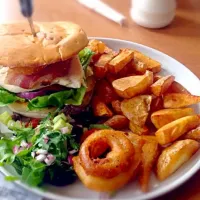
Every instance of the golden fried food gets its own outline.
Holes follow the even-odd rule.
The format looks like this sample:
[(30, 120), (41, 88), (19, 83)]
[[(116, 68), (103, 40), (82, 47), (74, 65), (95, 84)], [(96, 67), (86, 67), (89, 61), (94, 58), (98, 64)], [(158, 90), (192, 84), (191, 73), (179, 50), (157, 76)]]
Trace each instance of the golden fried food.
[(106, 48), (105, 42), (104, 44), (102, 41), (100, 41), (95, 39), (91, 39), (93, 40), (90, 40), (87, 47), (89, 48), (94, 52), (96, 53), (94, 54), (103, 54)]
[(150, 176), (151, 172), (153, 168), (153, 166), (156, 160), (159, 153), (158, 143), (154, 140), (150, 139), (151, 140), (146, 140), (146, 141), (142, 148), (142, 153), (141, 157), (142, 159), (139, 172), (139, 181), (141, 188), (143, 192), (147, 192), (148, 191)]
[(154, 112), (151, 116), (151, 120), (155, 127), (158, 129), (167, 124), (178, 119), (186, 116), (195, 115), (195, 113), (193, 109), (191, 108), (185, 108), (181, 109), (164, 109)]
[(152, 96), (150, 95), (142, 95), (140, 96), (134, 97), (130, 99), (124, 99), (121, 103), (121, 109), (123, 113), (132, 123), (141, 127), (143, 127), (144, 126), (148, 116), (150, 109), (150, 105), (152, 100)]
[(134, 61), (136, 65), (142, 65), (142, 64), (146, 66), (147, 70), (149, 70), (153, 72), (154, 73), (160, 72), (161, 70), (161, 65), (158, 61), (154, 60), (138, 51), (135, 50), (134, 53)]
[(102, 116), (111, 117), (113, 115), (112, 111), (108, 108), (104, 102), (100, 100), (101, 99), (97, 96), (96, 96), (94, 97), (93, 97), (92, 101), (92, 105), (93, 111), (95, 116)]
[(195, 140), (200, 141), (200, 127), (197, 127), (197, 128), (190, 131), (184, 135), (184, 138), (187, 139), (191, 139)]
[(152, 101), (150, 107), (150, 111), (151, 113), (162, 109), (164, 108), (163, 105), (163, 101), (162, 97), (154, 97), (156, 98), (152, 98)]
[(112, 107), (115, 113), (118, 114), (122, 114), (121, 107), (121, 102), (119, 100), (115, 100), (111, 102)]
[(113, 191), (118, 189), (124, 186), (133, 176), (140, 162), (140, 156), (135, 153), (134, 147), (130, 141), (125, 135), (124, 132), (119, 131), (107, 130), (100, 130), (95, 132), (86, 139), (82, 144), (80, 148), (79, 155), (73, 158), (74, 166), (75, 171), (80, 179), (86, 187), (96, 191)]
[(174, 81), (175, 77), (171, 75), (169, 75), (164, 77), (163, 77), (158, 80), (154, 83), (152, 84), (150, 88), (151, 88), (151, 92), (156, 96), (160, 96), (166, 92), (172, 83)]
[(134, 134), (141, 135), (145, 135), (149, 133), (149, 131), (147, 127), (145, 126), (141, 127), (135, 124), (130, 121), (129, 124), (129, 128)]
[(111, 60), (108, 64), (108, 69), (110, 72), (115, 74), (122, 70), (133, 58), (134, 57), (134, 53), (133, 50), (129, 49), (121, 49), (118, 55)]
[(153, 73), (149, 71), (145, 71), (147, 72), (143, 75), (134, 76), (130, 76), (123, 78), (117, 79), (112, 82), (112, 84), (116, 92), (120, 97), (125, 98), (131, 98), (139, 94), (141, 94), (145, 92), (153, 82)]
[(169, 93), (164, 96), (164, 108), (180, 108), (188, 106), (199, 103), (200, 101), (200, 96), (198, 96), (182, 93)]
[(169, 88), (167, 92), (170, 93), (180, 93), (187, 94), (191, 94), (186, 88), (179, 83), (175, 81), (174, 81)]
[(125, 116), (121, 115), (115, 115), (109, 119), (105, 122), (103, 123), (106, 125), (112, 128), (117, 130), (126, 129), (129, 123), (129, 121)]
[(189, 116), (183, 117), (172, 122), (168, 124), (167, 124), (159, 129), (158, 130), (155, 134), (158, 142), (162, 145), (164, 145), (170, 143), (174, 141), (178, 138), (184, 134), (200, 125), (200, 119), (198, 115), (192, 115), (194, 116)]
[(157, 176), (159, 180), (163, 180), (170, 176), (173, 173), (178, 169), (186, 162), (191, 158), (194, 153), (199, 149), (199, 143), (195, 141), (190, 139), (185, 139), (187, 140), (181, 140), (176, 142), (170, 146), (163, 150), (163, 151), (159, 157), (158, 159), (157, 166)]

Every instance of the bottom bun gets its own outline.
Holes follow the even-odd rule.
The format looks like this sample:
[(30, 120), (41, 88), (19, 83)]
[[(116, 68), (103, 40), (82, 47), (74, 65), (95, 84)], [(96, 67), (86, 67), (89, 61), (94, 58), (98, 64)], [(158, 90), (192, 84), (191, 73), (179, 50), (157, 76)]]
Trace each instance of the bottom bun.
[(8, 107), (11, 111), (22, 115), (27, 117), (34, 118), (44, 118), (50, 113), (54, 112), (56, 109), (55, 107), (51, 108), (43, 108), (35, 110), (28, 110), (28, 103), (26, 102), (21, 103), (15, 102), (16, 103), (9, 104)]

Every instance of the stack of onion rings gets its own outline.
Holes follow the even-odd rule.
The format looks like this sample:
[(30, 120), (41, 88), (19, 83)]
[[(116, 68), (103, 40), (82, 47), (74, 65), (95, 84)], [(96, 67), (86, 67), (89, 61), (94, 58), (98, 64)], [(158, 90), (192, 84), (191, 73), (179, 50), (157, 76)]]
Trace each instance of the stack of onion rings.
[[(87, 138), (82, 144), (79, 153), (79, 155), (73, 158), (74, 168), (76, 173), (85, 186), (90, 189), (97, 191), (105, 192), (112, 191), (116, 190), (122, 187), (132, 179), (137, 170), (138, 166), (140, 162), (140, 158), (137, 154), (136, 156), (134, 147), (130, 141), (123, 132), (119, 131), (109, 130), (99, 130), (94, 133)], [(103, 153), (104, 155), (107, 150), (108, 152), (104, 157), (100, 157)]]

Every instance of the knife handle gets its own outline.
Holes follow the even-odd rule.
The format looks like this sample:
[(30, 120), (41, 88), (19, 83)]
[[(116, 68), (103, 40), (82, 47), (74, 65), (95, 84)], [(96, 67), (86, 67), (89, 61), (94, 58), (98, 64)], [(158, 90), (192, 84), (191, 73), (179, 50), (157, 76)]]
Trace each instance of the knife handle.
[(32, 0), (19, 0), (20, 4), (21, 12), (22, 13), (24, 17), (31, 17), (33, 12), (33, 7)]

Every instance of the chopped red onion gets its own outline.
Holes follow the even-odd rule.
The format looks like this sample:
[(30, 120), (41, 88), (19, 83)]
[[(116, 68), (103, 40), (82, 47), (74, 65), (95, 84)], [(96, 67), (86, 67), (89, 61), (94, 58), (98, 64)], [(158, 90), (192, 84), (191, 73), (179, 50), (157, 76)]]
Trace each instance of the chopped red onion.
[(71, 132), (70, 131), (69, 127), (64, 127), (59, 130), (64, 134)]
[(49, 166), (55, 161), (56, 157), (51, 154), (48, 154), (44, 161), (45, 161), (45, 163)]
[(22, 140), (20, 146), (23, 147), (27, 148), (28, 147), (28, 143), (24, 140)]
[(46, 156), (46, 155), (41, 154), (37, 156), (36, 155), (36, 160), (40, 162), (43, 162), (45, 160)]
[(36, 152), (31, 152), (31, 156), (34, 158), (36, 154), (34, 153)]
[(73, 165), (73, 159), (72, 161), (73, 155), (69, 155), (67, 159), (68, 159), (68, 163), (71, 165)]
[(40, 149), (36, 151), (37, 156), (38, 155), (43, 154), (41, 155), (46, 155), (48, 152), (49, 151), (42, 149)]
[(73, 150), (69, 151), (69, 154), (72, 155), (76, 153), (77, 152), (79, 151), (76, 150)]
[(13, 153), (16, 154), (19, 152), (19, 146), (15, 145), (13, 148)]
[(28, 143), (27, 148), (29, 148), (33, 145), (31, 143)]

